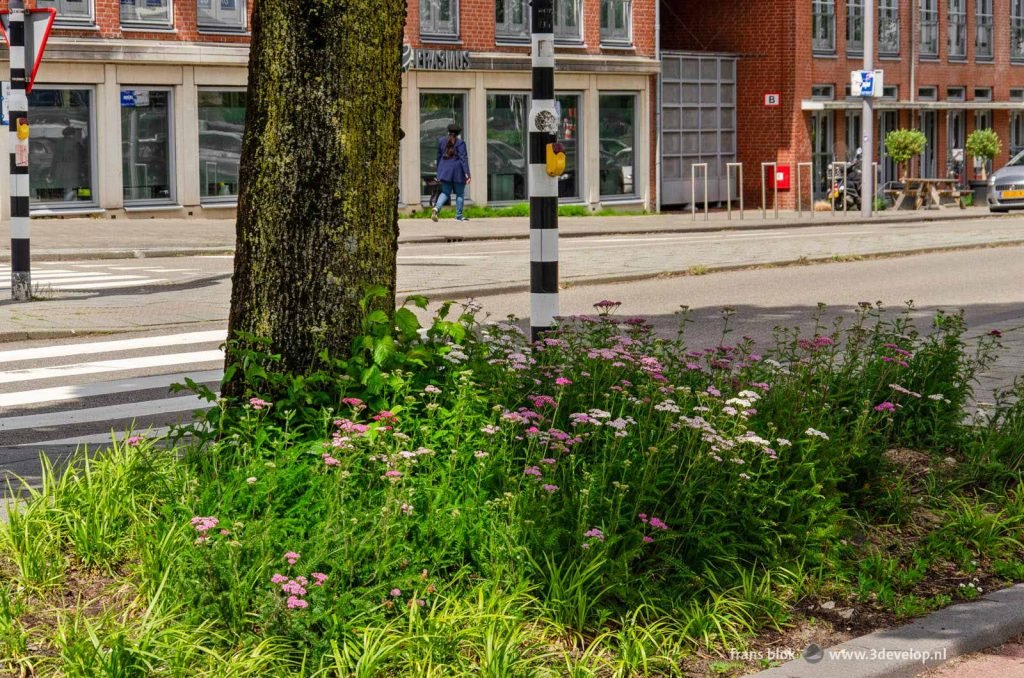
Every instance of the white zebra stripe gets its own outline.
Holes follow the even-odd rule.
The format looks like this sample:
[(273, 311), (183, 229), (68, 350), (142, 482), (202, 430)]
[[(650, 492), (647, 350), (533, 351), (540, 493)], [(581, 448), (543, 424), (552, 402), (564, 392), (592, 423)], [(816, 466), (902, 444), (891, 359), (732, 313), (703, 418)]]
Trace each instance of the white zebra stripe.
[(531, 229), (530, 234), (530, 249), (531, 253), (530, 258), (531, 262), (557, 262), (559, 259), (559, 241), (557, 229)]
[(531, 311), (531, 327), (549, 327), (553, 325), (556, 317), (560, 315), (559, 310), (559, 295), (556, 293), (531, 293), (530, 297)]

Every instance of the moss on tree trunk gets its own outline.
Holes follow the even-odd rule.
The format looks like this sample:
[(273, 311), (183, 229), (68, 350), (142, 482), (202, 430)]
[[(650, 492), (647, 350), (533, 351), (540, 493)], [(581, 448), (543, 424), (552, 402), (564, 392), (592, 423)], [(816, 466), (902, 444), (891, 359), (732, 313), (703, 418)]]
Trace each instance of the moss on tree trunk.
[[(340, 356), (346, 353), (362, 319), (358, 303), (368, 285), (381, 285), (392, 292), (379, 303), (392, 313), (396, 276), (399, 130), (401, 103), (400, 63), (406, 7), (405, 0), (256, 0), (253, 15), (245, 134), (241, 158), (236, 250), (228, 336), (243, 331), (272, 339), (274, 351), (282, 354), (284, 370), (302, 372), (315, 363), (316, 349), (327, 347)], [(240, 395), (244, 387), (237, 376), (226, 388), (227, 395)]]

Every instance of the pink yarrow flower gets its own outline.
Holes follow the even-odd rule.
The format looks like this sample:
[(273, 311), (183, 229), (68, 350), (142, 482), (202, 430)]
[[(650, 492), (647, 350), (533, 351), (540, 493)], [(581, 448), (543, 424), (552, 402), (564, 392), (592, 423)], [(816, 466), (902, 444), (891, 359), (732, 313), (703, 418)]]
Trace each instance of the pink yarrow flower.
[(125, 440), (125, 444), (129, 447), (136, 447), (142, 442), (143, 438), (142, 436), (134, 435)]
[(393, 588), (390, 592), (391, 597), (392, 597), (396, 598), (401, 596), (402, 595), (402, 591), (398, 588)]
[(596, 539), (603, 542), (605, 539), (605, 535), (599, 528), (593, 528), (584, 533), (584, 537)]
[(287, 602), (287, 607), (290, 609), (304, 609), (308, 608), (308, 602), (294, 595), (288, 597)]
[(885, 401), (873, 407), (876, 412), (894, 412), (896, 409), (896, 405), (889, 401)]
[(289, 565), (293, 565), (301, 558), (300, 554), (292, 551), (290, 551), (285, 553), (283, 557), (288, 561)]
[(270, 407), (271, 403), (257, 397), (252, 397), (249, 401), (250, 406), (255, 410), (262, 410)]
[(314, 581), (313, 586), (323, 586), (328, 579), (328, 575), (318, 572), (314, 572), (310, 574)]

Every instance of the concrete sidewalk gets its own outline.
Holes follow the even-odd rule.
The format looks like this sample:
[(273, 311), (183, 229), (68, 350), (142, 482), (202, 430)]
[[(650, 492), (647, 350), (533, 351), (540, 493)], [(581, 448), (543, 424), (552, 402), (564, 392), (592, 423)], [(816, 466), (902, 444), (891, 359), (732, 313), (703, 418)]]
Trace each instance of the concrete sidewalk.
[[(49, 218), (32, 220), (32, 256), (35, 261), (78, 259), (136, 258), (231, 253), (234, 247), (235, 225), (234, 219), (150, 219)], [(563, 217), (560, 221), (560, 236), (565, 237), (618, 234), (710, 232), (728, 230), (777, 229), (869, 223), (892, 224), (976, 219), (980, 218), (1011, 219), (1016, 217), (990, 214), (986, 208), (883, 212), (867, 221), (858, 214), (780, 212), (778, 220), (770, 210), (764, 219), (758, 210), (747, 210), (743, 218), (735, 211), (730, 220), (725, 212), (712, 212), (707, 221), (699, 212), (696, 221), (687, 213), (582, 217)], [(401, 219), (399, 241), (403, 243), (437, 243), (461, 241), (528, 238), (530, 225), (527, 217), (475, 219), (463, 224), (447, 218), (435, 223), (428, 219)], [(11, 253), (5, 246), (0, 252), (0, 262), (9, 262)]]

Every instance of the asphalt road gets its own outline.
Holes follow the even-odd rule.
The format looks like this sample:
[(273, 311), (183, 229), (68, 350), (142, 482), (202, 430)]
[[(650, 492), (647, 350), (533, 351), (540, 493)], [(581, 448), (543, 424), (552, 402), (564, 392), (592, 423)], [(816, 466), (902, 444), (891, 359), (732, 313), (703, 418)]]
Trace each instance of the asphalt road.
[[(570, 287), (562, 292), (562, 312), (567, 315), (593, 312), (592, 303), (604, 298), (622, 302), (621, 314), (650, 316), (660, 331), (673, 334), (679, 321), (673, 314), (683, 303), (691, 308), (694, 321), (686, 333), (690, 346), (714, 345), (721, 338), (721, 307), (736, 309), (731, 323), (735, 336), (749, 335), (764, 343), (770, 342), (775, 325), (802, 326), (809, 331), (819, 301), (829, 305), (834, 313), (850, 315), (857, 302), (881, 300), (895, 309), (912, 299), (924, 326), (935, 309), (964, 309), (974, 335), (998, 328), (1006, 333), (1007, 353), (983, 384), (982, 391), (1008, 385), (1024, 370), (1024, 330), (1013, 331), (1024, 326), (1024, 247), (1004, 247), (873, 260), (712, 273), (707, 275), (659, 278), (633, 282)], [(200, 404), (183, 394), (168, 394), (167, 386), (188, 376), (205, 383), (216, 383), (221, 360), (217, 348), (225, 333), (222, 316), (183, 326), (169, 325), (144, 332), (42, 341), (0, 343), (0, 468), (33, 479), (38, 475), (38, 451), (58, 457), (74, 449), (77, 443), (101, 444), (115, 430), (159, 428), (184, 419)], [(226, 312), (228, 281), (221, 276), (230, 261), (205, 259), (184, 262), (178, 267), (217, 277), (215, 285), (195, 287), (178, 302), (187, 306), (195, 288), (211, 296), (210, 308)], [(528, 315), (528, 295), (519, 291), (477, 297), (491, 318)], [(628, 257), (634, 244), (630, 242), (617, 256)]]

